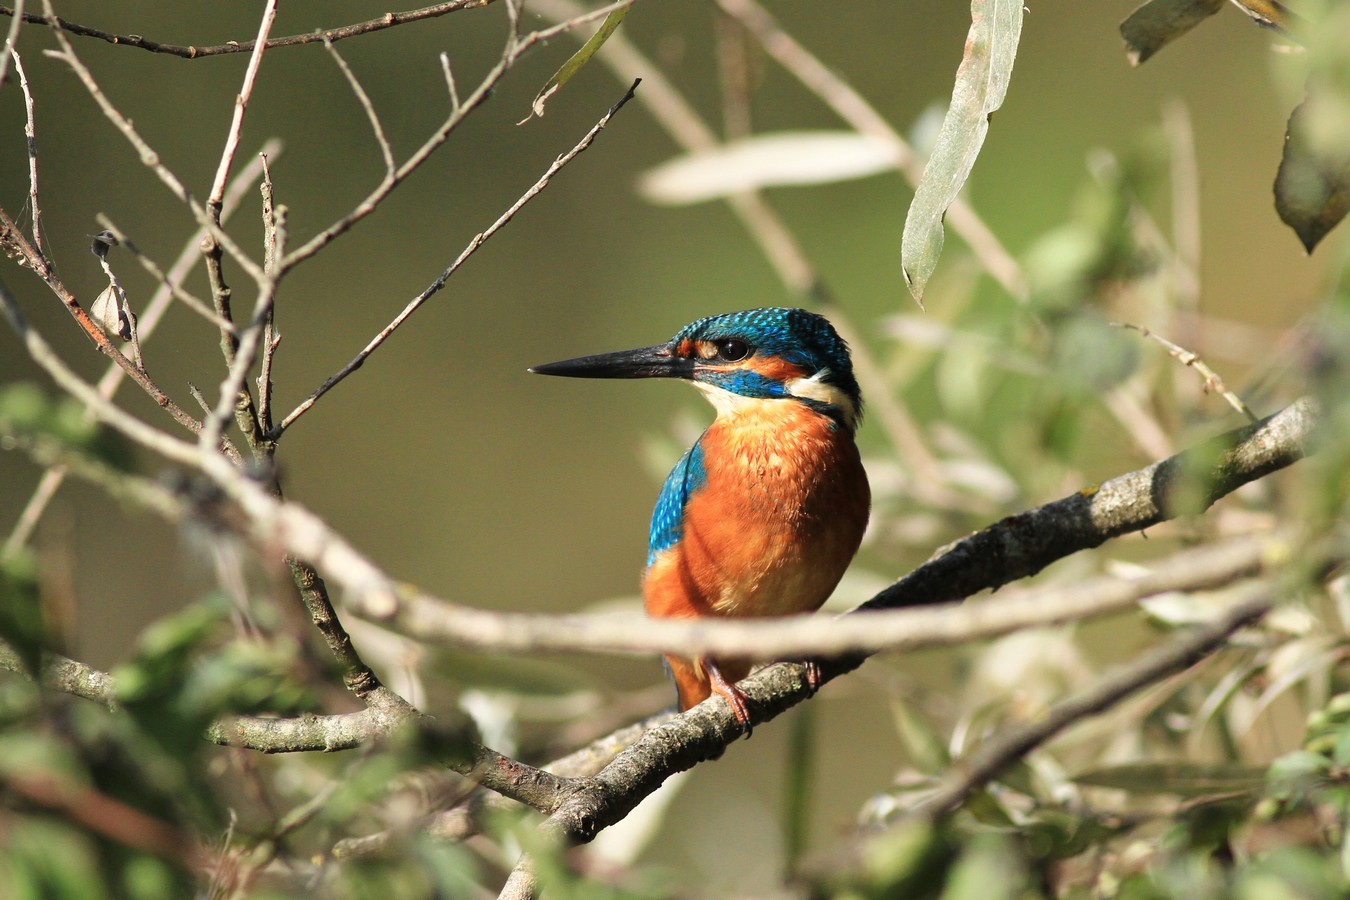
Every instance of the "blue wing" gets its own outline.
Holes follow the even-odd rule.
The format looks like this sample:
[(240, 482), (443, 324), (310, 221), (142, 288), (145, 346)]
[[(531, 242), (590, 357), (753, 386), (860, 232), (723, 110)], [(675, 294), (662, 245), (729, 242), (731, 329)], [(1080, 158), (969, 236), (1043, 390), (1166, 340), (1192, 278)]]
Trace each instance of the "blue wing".
[(647, 565), (651, 565), (659, 553), (677, 543), (682, 535), (684, 509), (690, 495), (706, 483), (701, 437), (678, 461), (665, 481), (657, 501), (650, 526)]

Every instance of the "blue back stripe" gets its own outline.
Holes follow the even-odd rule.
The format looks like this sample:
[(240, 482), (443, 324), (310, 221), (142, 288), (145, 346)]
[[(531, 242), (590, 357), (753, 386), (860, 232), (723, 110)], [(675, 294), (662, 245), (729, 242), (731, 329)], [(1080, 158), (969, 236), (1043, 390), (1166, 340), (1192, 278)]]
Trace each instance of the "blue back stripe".
[(651, 565), (659, 553), (678, 543), (682, 535), (685, 506), (693, 492), (701, 488), (706, 482), (703, 453), (700, 438), (678, 461), (666, 479), (657, 501), (650, 526), (647, 565)]

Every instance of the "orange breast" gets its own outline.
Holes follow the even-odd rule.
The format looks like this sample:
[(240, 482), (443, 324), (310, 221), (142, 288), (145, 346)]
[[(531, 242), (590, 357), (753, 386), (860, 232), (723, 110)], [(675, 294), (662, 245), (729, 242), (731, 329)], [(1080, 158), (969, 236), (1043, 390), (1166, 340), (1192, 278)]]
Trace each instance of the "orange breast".
[(701, 438), (706, 483), (691, 495), (685, 508), (681, 541), (658, 554), (643, 577), (647, 612), (656, 617), (737, 616), (774, 616), (814, 611), (829, 597), (859, 546), (867, 521), (870, 499), (866, 476), (850, 433), (827, 417), (791, 400), (749, 401), (732, 414), (720, 416)]

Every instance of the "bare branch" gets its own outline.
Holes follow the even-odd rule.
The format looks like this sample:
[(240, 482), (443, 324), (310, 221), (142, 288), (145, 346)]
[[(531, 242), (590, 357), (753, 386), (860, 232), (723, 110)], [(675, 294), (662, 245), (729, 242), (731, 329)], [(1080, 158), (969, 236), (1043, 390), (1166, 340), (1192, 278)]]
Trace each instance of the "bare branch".
[[(721, 754), (741, 729), (723, 705), (708, 702), (698, 706), (668, 724), (651, 729), (596, 776), (583, 780), (542, 826), (546, 837), (565, 842), (585, 842), (627, 815), (670, 776)], [(1261, 585), (1258, 596), (1255, 588), (1209, 623), (1175, 640), (1118, 673), (1106, 677), (1094, 688), (1056, 708), (1048, 728), (1037, 721), (1010, 731), (987, 751), (977, 751), (963, 768), (958, 766), (949, 780), (950, 802), (931, 812), (947, 811), (975, 786), (995, 774), (1012, 759), (1073, 722), (1107, 708), (1140, 687), (1188, 667), (1221, 646), (1232, 632), (1260, 618), (1273, 604), (1269, 586)], [(784, 665), (776, 665), (740, 683), (752, 698), (769, 700), (767, 712), (769, 719), (810, 695), (810, 689)], [(529, 860), (522, 860), (513, 876), (521, 897), (530, 897)]]
[(454, 261), (426, 288), (418, 295), (347, 364), (324, 382), (282, 420), (267, 437), (274, 441), (325, 394), (349, 375), (361, 367), (369, 356), (424, 303), (443, 288), (452, 274), (490, 238), (510, 221), (523, 206), (544, 190), (557, 173), (591, 145), (595, 138), (622, 106), (632, 98), (639, 82), (635, 81), (625, 93), (571, 150), (557, 157), (540, 178), (485, 230), (474, 237)]
[(1008, 728), (980, 744), (972, 753), (954, 763), (938, 789), (906, 812), (906, 817), (936, 817), (953, 811), (975, 790), (997, 776), (1001, 770), (1078, 721), (1107, 710), (1140, 689), (1193, 666), (1221, 647), (1233, 633), (1261, 619), (1276, 603), (1275, 591), (1270, 584), (1258, 583), (1243, 588), (1239, 599), (1212, 621), (1182, 633), (1169, 642), (1108, 674), (1087, 690), (1057, 704), (1034, 719)]
[[(135, 242), (109, 218), (100, 212), (95, 218), (96, 222), (114, 236), (120, 245), (126, 249), (141, 265), (144, 270), (178, 301), (216, 327), (234, 333), (235, 329), (234, 323), (222, 317), (204, 301), (182, 287), (182, 277), (176, 278), (161, 271), (156, 263), (141, 251)], [(192, 243), (194, 256), (199, 254), (200, 237)]]
[[(217, 45), (199, 46), (167, 44), (148, 39), (140, 35), (112, 33), (75, 23), (50, 14), (46, 16), (22, 13), (23, 2), (17, 2), (14, 9), (0, 7), (0, 14), (34, 24), (44, 25), (53, 23), (71, 34), (103, 40), (109, 43), (190, 59), (249, 52), (255, 49), (255, 41), (232, 41)], [(414, 10), (387, 13), (375, 19), (320, 31), (316, 31), (268, 40), (264, 49), (298, 46), (327, 40), (334, 42), (404, 24), (431, 18), (462, 10), (486, 7), (495, 0), (451, 0)]]
[[(20, 259), (20, 263), (34, 270), (57, 296), (80, 327), (100, 351), (126, 372), (154, 401), (177, 421), (194, 434), (200, 432), (201, 424), (169, 398), (150, 377), (116, 347), (106, 333), (92, 319), (56, 275), (46, 257), (40, 255), (24, 237), (8, 213), (0, 208), (0, 243)], [(0, 285), (0, 302), (15, 328), (27, 332), (28, 328), (12, 297)], [(54, 362), (64, 367), (64, 363), (52, 352), (41, 337), (34, 334), (34, 346), (42, 345), (50, 354), (44, 357), (49, 365)], [(232, 445), (226, 444), (226, 452), (234, 452)], [(70, 370), (66, 369), (72, 379), (80, 381)]]
[(519, 36), (513, 31), (497, 64), (488, 72), (475, 90), (461, 102), (453, 103), (451, 113), (436, 131), (399, 167), (385, 176), (375, 188), (348, 213), (285, 257), (280, 264), (279, 273), (284, 273), (294, 266), (312, 257), (326, 245), (372, 213), (394, 189), (422, 165), (431, 154), (444, 143), (470, 113), (483, 103), (514, 63), (528, 50), (561, 34), (608, 14), (612, 10), (630, 5), (635, 0), (619, 0), (605, 6), (576, 16), (551, 27)]
[[(347, 81), (367, 117), (384, 162), (387, 176), (393, 174), (397, 168), (392, 149), (384, 132), (382, 124), (370, 98), (350, 67), (330, 40), (324, 40), (324, 48), (332, 57)], [(452, 92), (452, 114), (459, 105)], [(446, 56), (442, 54), (443, 64), (448, 72), (448, 63), (445, 62)]]
[(5, 791), (19, 795), (26, 801), (51, 809), (110, 841), (163, 857), (177, 860), (188, 866), (199, 865), (205, 857), (205, 851), (190, 834), (94, 787), (52, 770), (27, 770), (20, 769), (3, 774)]
[[(287, 235), (285, 206), (278, 207), (275, 202), (273, 185), (266, 155), (261, 155), (263, 177), (261, 185), (265, 272), (276, 279), (280, 259), (284, 253)], [(261, 438), (266, 441), (265, 436), (272, 431), (272, 404), (273, 392), (272, 367), (281, 339), (275, 328), (275, 308), (269, 305), (265, 317), (261, 366), (257, 382), (258, 400), (256, 417)]]
[[(206, 233), (200, 229), (188, 238), (178, 258), (162, 278), (160, 286), (152, 296), (138, 322), (138, 331), (143, 341), (151, 336), (173, 299), (179, 298), (179, 287), (201, 257), (199, 245)], [(64, 464), (57, 464), (46, 471), (0, 552), (0, 560), (9, 558), (28, 541), (30, 534), (65, 477)], [(260, 160), (254, 159), (240, 172), (226, 193), (221, 222), (229, 221), (244, 193), (258, 177), (262, 169)], [(109, 401), (122, 383), (125, 370), (115, 362), (110, 364), (97, 386), (98, 396)], [(278, 155), (281, 151), (280, 142), (273, 140), (264, 145), (263, 154)], [(110, 230), (127, 244), (116, 228), (100, 219)]]
[(211, 413), (203, 420), (199, 443), (202, 447), (212, 447), (218, 444), (226, 421), (237, 408), (242, 412), (244, 431), (253, 445), (258, 444), (261, 437), (251, 393), (247, 388), (247, 378), (264, 339), (265, 324), (270, 316), (278, 282), (270, 278), (261, 284), (252, 319), (240, 338), (226, 376), (219, 387), (219, 398)]
[(451, 115), (458, 114), (461, 104), (448, 53), (442, 52), (439, 58), (442, 65), (443, 71), (447, 86), (447, 90), (451, 101)]
[[(96, 407), (101, 419), (167, 457), (197, 467), (243, 510), (249, 537), (263, 547), (281, 547), (339, 581), (351, 611), (418, 638), (494, 650), (571, 650), (646, 653), (654, 651), (780, 658), (794, 652), (827, 654), (897, 645), (913, 647), (922, 610), (872, 619), (857, 633), (858, 616), (829, 623), (808, 619), (762, 622), (617, 620), (611, 617), (502, 614), (456, 605), (402, 588), (303, 506), (279, 501), (218, 455), (197, 453), (104, 402), (59, 362), (37, 335), (27, 330), (7, 293), (0, 289), (0, 300), (32, 354), (66, 390)], [(1175, 457), (1000, 522), (964, 540), (860, 607), (873, 610), (953, 600), (1033, 574), (1059, 558), (1183, 513), (1197, 513), (1237, 487), (1294, 462), (1306, 454), (1318, 416), (1313, 401), (1303, 399), (1259, 424), (1229, 433)], [(929, 626), (941, 630), (957, 619), (971, 629), (989, 629), (978, 604)], [(1032, 603), (1042, 613), (1041, 622), (1056, 621), (1064, 610), (1049, 611), (1043, 600)], [(1290, 537), (1272, 536), (1270, 548), (1285, 546)], [(1008, 629), (1031, 624), (1028, 619), (1003, 621)], [(888, 626), (887, 641), (878, 639)]]
[(396, 702), (372, 704), (357, 712), (334, 715), (311, 715), (289, 718), (280, 717), (230, 716), (211, 724), (206, 733), (207, 740), (220, 745), (238, 747), (267, 753), (330, 752), (348, 750), (368, 745), (413, 721), (420, 714), (399, 697)]
[[(369, 699), (366, 710), (338, 715), (306, 715), (290, 718), (251, 716), (228, 716), (209, 725), (205, 737), (214, 743), (268, 753), (333, 752), (366, 745), (400, 728), (417, 725), (434, 729), (437, 725), (392, 691), (382, 689)], [(572, 791), (574, 779), (537, 769), (473, 742), (465, 735), (440, 735), (447, 750), (447, 766), (504, 796), (549, 814)], [(53, 653), (44, 662), (41, 678), (42, 685), (116, 709), (116, 685), (112, 676)], [(6, 643), (0, 640), (0, 669), (28, 675), (18, 654)], [(455, 756), (455, 747), (471, 746), (468, 757)]]
[(254, 48), (250, 55), (240, 90), (236, 96), (233, 115), (217, 170), (208, 197), (207, 205), (218, 217), (233, 160), (239, 144), (243, 122), (266, 44), (267, 37), (275, 20), (277, 0), (266, 0)]
[(343, 680), (346, 687), (356, 697), (369, 705), (373, 701), (382, 702), (383, 693), (392, 693), (385, 688), (372, 669), (364, 662), (333, 608), (325, 583), (314, 567), (289, 555), (286, 560), (303, 604), (313, 624), (323, 637), (331, 653), (344, 669)]
[(1135, 331), (1147, 338), (1154, 340), (1165, 348), (1168, 354), (1186, 366), (1194, 369), (1202, 376), (1205, 392), (1215, 391), (1226, 400), (1231, 407), (1253, 424), (1259, 420), (1242, 399), (1229, 389), (1219, 375), (1195, 353), (1155, 333), (1147, 327), (1125, 322), (1112, 322), (1114, 326)]
[[(90, 71), (79, 58), (69, 40), (59, 26), (53, 26), (51, 30), (61, 49), (47, 54), (66, 63), (80, 80), (106, 117), (124, 136), (137, 152), (143, 164), (150, 169), (180, 202), (187, 206), (212, 239), (218, 242), (253, 280), (261, 286), (267, 278), (261, 268), (220, 227), (205, 208), (164, 163), (127, 117), (109, 100)], [(49, 16), (54, 20), (50, 0), (44, 0), (44, 6)]]
[[(137, 443), (175, 461), (193, 463), (197, 457), (193, 446), (156, 429), (125, 412), (100, 396), (93, 387), (78, 377), (37, 331), (30, 327), (7, 288), (0, 284), (0, 309), (31, 358), (48, 373), (60, 388), (85, 404), (99, 420), (109, 424)], [(124, 369), (156, 399), (163, 396), (156, 386), (113, 347), (110, 356), (125, 361)], [(197, 432), (201, 426), (174, 404), (173, 408), (190, 423), (190, 430)], [(96, 332), (106, 344), (107, 337), (90, 321), (87, 331)], [(160, 405), (168, 407), (172, 402), (165, 397)], [(76, 306), (79, 313), (87, 321), (88, 315)]]
[[(1300, 401), (1260, 425), (1233, 432), (1165, 461), (1000, 522), (960, 542), (861, 606), (858, 614), (831, 621), (801, 616), (763, 622), (646, 620), (638, 617), (510, 614), (465, 607), (403, 588), (301, 505), (278, 500), (217, 455), (185, 453), (173, 441), (171, 457), (199, 467), (242, 511), (247, 537), (264, 548), (282, 547), (340, 583), (349, 610), (418, 639), (495, 651), (535, 652), (541, 650), (646, 654), (655, 652), (783, 658), (798, 654), (832, 655), (929, 646), (992, 636), (1016, 629), (1118, 610), (1161, 590), (1210, 586), (1288, 562), (1294, 535), (1276, 534), (1200, 550), (1153, 573), (1127, 579), (1105, 579), (1090, 590), (1042, 591), (951, 609), (896, 610), (881, 616), (876, 610), (956, 600), (1031, 575), (1057, 559), (1185, 512), (1196, 512), (1237, 487), (1294, 462), (1305, 454), (1317, 418), (1312, 401)], [(1179, 500), (1197, 492), (1195, 483), (1181, 476), (1189, 470), (1206, 476), (1194, 506), (1177, 507)]]
[(0, 88), (4, 85), (8, 75), (9, 60), (17, 45), (17, 40), (24, 18), (24, 0), (16, 0), (14, 12), (10, 13), (12, 20), (7, 32), (4, 42), (0, 46)]
[(24, 101), (25, 113), (25, 131), (29, 169), (29, 186), (31, 225), (34, 249), (40, 254), (45, 255), (43, 244), (41, 219), (42, 215), (39, 199), (38, 160), (36, 137), (34, 102), (20, 54), (15, 48), (10, 48)]
[[(849, 616), (828, 623), (808, 617), (766, 621), (647, 621), (635, 616), (539, 616), (482, 611), (408, 591), (389, 593), (349, 591), (345, 594), (350, 611), (420, 640), (501, 651), (541, 650), (634, 653), (677, 652), (686, 655), (722, 655), (773, 658), (927, 646), (1062, 620), (1058, 614), (1085, 615), (1097, 601), (1118, 610), (1139, 599), (1129, 591), (1167, 589), (1144, 581), (1118, 583), (1120, 607), (1112, 605), (1113, 588), (1104, 582), (1092, 592), (1037, 592), (1022, 604), (1006, 597), (994, 604), (970, 604), (957, 609), (896, 611), (887, 615)], [(1318, 419), (1313, 401), (1303, 399), (1263, 422), (1224, 435), (1161, 462), (1003, 520), (955, 544), (860, 607), (860, 611), (897, 610), (902, 607), (950, 602), (1033, 575), (1055, 560), (1183, 514), (1196, 514), (1239, 486), (1288, 465), (1305, 455)], [(1293, 536), (1269, 535), (1227, 562), (1222, 580), (1240, 576), (1250, 564), (1279, 564)], [(1205, 583), (1198, 559), (1169, 570), (1163, 579), (1196, 577), (1191, 588)]]

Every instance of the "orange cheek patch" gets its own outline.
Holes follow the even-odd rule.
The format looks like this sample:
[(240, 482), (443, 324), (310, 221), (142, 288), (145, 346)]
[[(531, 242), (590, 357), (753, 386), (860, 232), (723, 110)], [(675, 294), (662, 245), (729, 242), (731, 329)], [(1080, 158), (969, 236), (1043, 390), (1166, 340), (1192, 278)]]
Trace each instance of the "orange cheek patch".
[(767, 357), (757, 356), (748, 361), (747, 367), (768, 379), (782, 383), (797, 378), (805, 377), (808, 373), (800, 366), (778, 357)]

